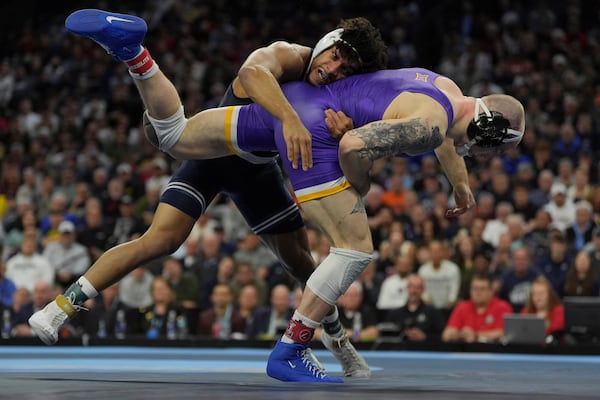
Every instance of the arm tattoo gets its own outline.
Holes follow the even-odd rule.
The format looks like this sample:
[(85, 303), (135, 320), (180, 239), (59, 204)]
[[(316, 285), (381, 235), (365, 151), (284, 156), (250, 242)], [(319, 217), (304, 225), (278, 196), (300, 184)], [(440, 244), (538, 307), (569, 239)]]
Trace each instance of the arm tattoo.
[(362, 158), (373, 160), (398, 154), (415, 155), (422, 154), (435, 149), (444, 142), (438, 126), (430, 127), (419, 118), (416, 118), (408, 121), (398, 122), (388, 122), (384, 121), (372, 123), (354, 130), (349, 133), (355, 135), (362, 139), (366, 146), (358, 152)]

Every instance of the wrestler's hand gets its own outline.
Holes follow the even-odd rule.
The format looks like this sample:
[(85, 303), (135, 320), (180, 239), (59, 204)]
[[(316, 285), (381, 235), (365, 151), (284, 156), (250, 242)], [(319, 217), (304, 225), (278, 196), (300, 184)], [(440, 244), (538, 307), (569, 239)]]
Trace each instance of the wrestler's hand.
[(354, 127), (352, 119), (348, 117), (341, 111), (336, 112), (330, 108), (325, 111), (325, 122), (331, 134), (337, 142), (339, 141), (347, 131), (354, 129)]
[(286, 143), (288, 160), (291, 162), (294, 169), (298, 169), (298, 163), (300, 157), (302, 161), (302, 169), (307, 170), (313, 166), (312, 157), (312, 138), (310, 133), (302, 123), (299, 118), (292, 118), (282, 122), (282, 126), (284, 139)]
[(446, 211), (446, 217), (455, 217), (462, 214), (471, 209), (475, 207), (476, 202), (473, 194), (470, 187), (465, 184), (459, 184), (454, 189), (454, 195), (456, 206), (455, 208)]

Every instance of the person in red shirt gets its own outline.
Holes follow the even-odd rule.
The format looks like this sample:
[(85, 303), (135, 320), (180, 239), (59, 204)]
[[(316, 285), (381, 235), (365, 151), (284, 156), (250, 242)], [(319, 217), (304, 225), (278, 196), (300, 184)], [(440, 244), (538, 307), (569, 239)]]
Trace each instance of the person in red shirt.
[(560, 299), (548, 279), (543, 276), (539, 276), (532, 284), (529, 298), (525, 307), (521, 310), (521, 314), (532, 314), (544, 318), (546, 322), (546, 334), (550, 335), (556, 333), (563, 331), (565, 328), (565, 316), (564, 307)]
[(455, 307), (450, 316), (442, 335), (442, 340), (447, 342), (451, 341), (474, 342), (492, 342), (501, 339), (504, 334), (504, 326), (503, 315), (512, 313), (514, 311), (509, 303), (494, 296), (492, 288), (492, 281), (489, 276), (477, 274), (472, 278), (470, 286), (470, 299), (461, 302)]

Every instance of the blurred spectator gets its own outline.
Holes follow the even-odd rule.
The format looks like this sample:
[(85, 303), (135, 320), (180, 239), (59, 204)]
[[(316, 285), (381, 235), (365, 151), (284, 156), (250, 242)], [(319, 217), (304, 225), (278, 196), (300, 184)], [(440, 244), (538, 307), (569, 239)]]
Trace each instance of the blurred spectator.
[(521, 311), (521, 314), (532, 314), (543, 318), (546, 322), (546, 334), (561, 336), (565, 328), (565, 311), (563, 306), (559, 297), (548, 280), (541, 275), (532, 283), (530, 296), (526, 305)]
[(18, 312), (15, 312), (13, 319), (13, 336), (18, 337), (29, 337), (34, 336), (27, 321), (31, 315), (45, 307), (49, 302), (53, 300), (55, 294), (52, 289), (52, 285), (44, 281), (38, 281), (34, 283), (33, 290), (31, 293), (31, 301), (20, 306)]
[(6, 277), (6, 266), (4, 262), (0, 258), (0, 304), (6, 307), (12, 307), (14, 294), (17, 288), (14, 282), (10, 278)]
[(24, 237), (19, 252), (7, 260), (6, 265), (6, 277), (12, 280), (17, 288), (26, 288), (30, 293), (33, 292), (34, 286), (36, 282), (41, 281), (45, 282), (49, 285), (53, 285), (55, 277), (55, 270), (46, 258), (36, 251), (36, 243), (35, 238), (29, 237)]
[(590, 184), (589, 171), (587, 167), (580, 166), (575, 170), (573, 180), (573, 184), (567, 188), (567, 197), (574, 202), (578, 202), (584, 200), (590, 200), (593, 191), (594, 185)]
[(236, 262), (234, 275), (229, 284), (234, 298), (238, 298), (242, 288), (247, 285), (252, 285), (256, 287), (259, 295), (259, 304), (263, 305), (267, 304), (268, 293), (268, 289), (264, 280), (260, 278), (249, 263), (245, 262)]
[(276, 285), (271, 292), (269, 304), (257, 308), (253, 314), (251, 323), (248, 326), (246, 331), (247, 337), (262, 340), (275, 340), (284, 333), (292, 316), (294, 309), (290, 301), (290, 289), (284, 285)]
[(89, 183), (82, 181), (76, 183), (72, 200), (70, 201), (68, 210), (72, 214), (79, 220), (77, 221), (83, 221), (85, 217), (86, 206), (87, 202), (91, 197), (91, 193), (89, 189)]
[(489, 277), (484, 275), (477, 275), (471, 280), (470, 295), (470, 299), (459, 303), (452, 312), (444, 330), (442, 334), (442, 340), (447, 342), (452, 341), (460, 341), (469, 343), (476, 342), (497, 342), (504, 334), (504, 326), (503, 315), (512, 313), (511, 305), (505, 301), (494, 296), (492, 288), (492, 283)]
[(161, 186), (157, 183), (147, 182), (145, 186), (145, 190), (144, 195), (137, 200), (135, 204), (134, 211), (135, 215), (141, 216), (146, 227), (150, 226), (152, 220), (156, 209), (160, 201), (161, 190)]
[(564, 289), (565, 281), (567, 272), (572, 262), (572, 258), (568, 251), (567, 244), (564, 233), (557, 231), (555, 231), (550, 234), (550, 251), (549, 258), (545, 260), (545, 262), (540, 265), (535, 265), (542, 273), (550, 283), (559, 296), (562, 297)]
[(405, 193), (404, 176), (402, 175), (396, 174), (389, 177), (386, 188), (385, 188), (382, 199), (382, 204), (390, 208), (394, 214), (398, 215), (404, 211), (404, 191)]
[(412, 273), (407, 278), (407, 301), (405, 305), (399, 308), (391, 310), (386, 314), (385, 321), (398, 325), (399, 333), (403, 340), (412, 341), (436, 341), (440, 339), (440, 335), (444, 327), (444, 321), (443, 316), (440, 311), (424, 302), (422, 296), (425, 291), (425, 281), (417, 274)]
[(374, 310), (376, 310), (376, 305), (384, 276), (382, 274), (378, 274), (376, 270), (376, 260), (373, 258), (355, 281), (360, 284), (362, 288), (362, 303)]
[(124, 189), (124, 196), (130, 196), (133, 200), (142, 196), (144, 191), (144, 187), (140, 177), (138, 173), (134, 169), (130, 163), (122, 162), (117, 166), (116, 171), (117, 176), (122, 182)]
[(592, 266), (591, 257), (589, 253), (585, 251), (579, 251), (576, 255), (566, 275), (564, 291), (564, 296), (600, 296), (600, 285), (598, 272)]
[(218, 284), (212, 289), (211, 300), (212, 306), (200, 313), (198, 320), (198, 325), (197, 334), (219, 339), (231, 339), (245, 337), (246, 322), (238, 310), (234, 305), (234, 297), (229, 286), (224, 284)]
[(539, 189), (543, 190), (547, 187), (548, 191), (551, 185), (546, 185), (546, 178), (541, 176), (543, 171), (547, 171), (544, 175), (556, 169), (556, 161), (552, 157), (550, 144), (548, 140), (543, 138), (538, 141), (533, 149), (533, 162), (537, 177), (537, 184)]
[(484, 218), (477, 216), (473, 218), (470, 228), (470, 235), (472, 239), (474, 248), (478, 251), (485, 252), (490, 259), (495, 249), (493, 245), (486, 241), (483, 237), (483, 233), (485, 229), (487, 222)]
[(114, 222), (114, 227), (107, 243), (108, 247), (113, 247), (119, 244), (129, 241), (132, 235), (136, 234), (140, 235), (143, 234), (146, 229), (143, 220), (135, 215), (134, 216), (133, 199), (128, 194), (121, 197), (118, 209), (118, 215)]
[(461, 282), (460, 269), (454, 262), (450, 261), (448, 256), (449, 250), (447, 245), (437, 240), (430, 242), (428, 248), (431, 256), (431, 260), (420, 266), (417, 273), (424, 279), (425, 283), (426, 291), (423, 296), (426, 302), (445, 312), (449, 312), (454, 306), (457, 300)]
[(169, 283), (165, 278), (159, 276), (152, 279), (151, 287), (151, 305), (136, 309), (132, 309), (127, 311), (128, 316), (127, 333), (132, 334), (144, 335), (150, 339), (160, 338), (177, 339), (177, 319), (186, 318), (184, 313), (178, 308), (175, 302), (175, 295)]
[(530, 257), (528, 251), (525, 247), (521, 247), (514, 250), (512, 254), (511, 261), (512, 265), (503, 272), (501, 279), (501, 286), (499, 295), (501, 299), (508, 301), (511, 305), (515, 312), (519, 312), (526, 303), (529, 297), (530, 293), (531, 284), (540, 274), (538, 270), (531, 266), (530, 261)]
[[(559, 135), (552, 148), (552, 154), (555, 159), (559, 159), (566, 157), (572, 160), (577, 160), (577, 157), (582, 145), (582, 141), (576, 131), (574, 126), (570, 123), (562, 123), (559, 130)], [(569, 100), (569, 95), (564, 98)]]
[(567, 198), (567, 191), (566, 187), (563, 183), (557, 182), (552, 185), (551, 192), (551, 199), (544, 207), (545, 210), (549, 212), (552, 218), (552, 223), (554, 227), (564, 232), (566, 228), (575, 223), (575, 206), (573, 202)]
[(470, 236), (466, 235), (462, 235), (457, 238), (457, 249), (455, 257), (453, 259), (459, 267), (461, 271), (461, 284), (459, 294), (459, 299), (464, 300), (468, 299), (470, 294), (470, 281), (474, 275), (486, 275), (491, 277), (495, 291), (499, 277), (499, 273), (493, 273), (490, 269), (491, 256), (486, 252), (480, 249), (475, 249), (472, 244), (472, 240)]
[(154, 277), (147, 269), (145, 266), (139, 266), (128, 274), (120, 281), (119, 288), (119, 301), (125, 306), (132, 309), (145, 308), (149, 307), (153, 302), (151, 291), (152, 284)]
[(85, 204), (85, 213), (82, 221), (77, 229), (77, 241), (86, 247), (92, 262), (95, 262), (104, 252), (108, 248), (107, 244), (108, 240), (108, 233), (110, 228), (104, 218), (101, 203), (99, 199), (95, 197), (90, 197)]
[(410, 254), (413, 247), (413, 243), (404, 239), (404, 234), (402, 222), (394, 221), (390, 226), (388, 237), (381, 242), (378, 251), (376, 266), (376, 272), (384, 275), (385, 276), (395, 273), (395, 265), (397, 256), (401, 254)]
[(48, 260), (55, 272), (55, 282), (64, 288), (68, 287), (72, 283), (87, 270), (90, 265), (90, 259), (87, 248), (76, 241), (75, 224), (65, 219), (58, 227), (58, 231), (60, 235), (59, 240), (48, 244), (41, 255)]
[(529, 230), (524, 234), (523, 241), (523, 245), (531, 251), (531, 261), (533, 266), (541, 266), (550, 256), (550, 242), (551, 222), (552, 222), (550, 214), (545, 209), (538, 209), (534, 218), (529, 223)]
[(487, 221), (486, 225), (482, 234), (482, 238), (493, 246), (497, 248), (500, 235), (508, 231), (507, 223), (507, 219), (514, 211), (512, 204), (508, 201), (498, 202), (495, 207), (494, 218)]
[(198, 286), (196, 278), (193, 274), (183, 271), (183, 269), (180, 261), (173, 257), (166, 257), (163, 261), (162, 277), (168, 281), (175, 295), (175, 302), (178, 307), (185, 309), (197, 309), (197, 298)]
[(255, 286), (250, 284), (251, 285), (245, 285), (240, 291), (239, 295), (234, 302), (238, 308), (242, 317), (246, 320), (246, 335), (250, 338), (248, 334), (248, 330), (254, 318), (254, 313), (259, 306), (260, 308), (259, 299), (259, 295), (258, 291)]
[(198, 305), (201, 310), (209, 307), (210, 301), (210, 295), (217, 278), (218, 265), (223, 258), (227, 256), (221, 249), (222, 239), (216, 234), (208, 234), (203, 236), (199, 244), (193, 239), (187, 239), (185, 243), (186, 247), (191, 246), (186, 252), (186, 256), (184, 260), (185, 268), (191, 272), (196, 276), (199, 287), (199, 294)]
[(512, 250), (523, 245), (523, 239), (526, 227), (526, 223), (522, 215), (518, 214), (511, 214), (506, 219), (507, 234), (511, 243), (510, 248)]
[(161, 194), (168, 183), (170, 178), (169, 169), (168, 163), (162, 155), (157, 155), (152, 161), (152, 176), (146, 180), (146, 184), (158, 188)]
[(596, 226), (598, 227), (594, 228), (591, 242), (586, 246), (584, 250), (587, 251), (590, 256), (591, 263), (591, 267), (594, 272), (596, 276), (600, 277), (600, 226)]
[(35, 169), (31, 167), (27, 167), (23, 169), (21, 178), (22, 182), (19, 186), (16, 193), (15, 198), (17, 203), (22, 202), (27, 202), (31, 204), (35, 204), (36, 184), (37, 184), (36, 180), (37, 178)]
[(68, 211), (68, 199), (62, 192), (56, 192), (51, 196), (47, 214), (42, 217), (40, 223), (40, 228), (47, 241), (53, 241), (58, 239), (59, 234), (57, 230), (59, 225), (63, 220), (67, 220), (75, 224), (78, 222), (76, 216), (72, 214)]
[(119, 212), (122, 198), (124, 195), (124, 189), (123, 182), (117, 178), (112, 178), (108, 181), (106, 193), (100, 197), (102, 204), (103, 215), (106, 221), (110, 226), (114, 226), (116, 220), (119, 216)]
[(22, 220), (24, 215), (30, 212), (36, 212), (34, 205), (30, 200), (17, 200), (14, 202), (7, 203), (7, 208), (3, 210), (2, 219), (2, 225), (3, 233), (7, 233), (11, 231), (16, 228), (23, 228), (22, 224)]
[(398, 254), (395, 259), (395, 273), (385, 278), (381, 285), (376, 305), (378, 312), (383, 311), (387, 311), (398, 308), (403, 307), (406, 303), (408, 297), (407, 288), (407, 278), (413, 271), (413, 256), (406, 254)]
[(565, 231), (567, 243), (569, 244), (569, 251), (573, 253), (584, 248), (586, 244), (592, 240), (592, 234), (595, 227), (593, 219), (593, 209), (591, 204), (586, 200), (580, 200), (575, 203), (575, 222), (567, 227)]
[(493, 194), (487, 191), (483, 191), (478, 194), (477, 199), (477, 204), (474, 212), (476, 216), (482, 219), (486, 222), (495, 218), (496, 206), (495, 198)]
[[(557, 171), (556, 182), (564, 184), (567, 190), (573, 185), (574, 181), (573, 179), (574, 175), (574, 168), (573, 161), (568, 158), (561, 158), (558, 162)], [(567, 200), (575, 201), (567, 195)]]
[(249, 264), (255, 273), (257, 278), (264, 279), (268, 276), (269, 267), (278, 261), (272, 251), (262, 243), (258, 235), (251, 232), (249, 232), (238, 243), (237, 249), (233, 254), (233, 258), (238, 264), (243, 263)]
[(363, 302), (363, 288), (361, 284), (355, 281), (348, 288), (338, 301), (338, 309), (342, 326), (346, 329), (349, 338), (354, 342), (370, 342), (375, 341), (378, 337), (377, 321), (376, 317), (375, 310)]
[(514, 213), (521, 214), (525, 221), (529, 221), (535, 217), (536, 212), (538, 209), (530, 200), (530, 192), (528, 184), (518, 184), (514, 186), (512, 194), (512, 204)]
[(490, 189), (494, 196), (497, 205), (504, 202), (511, 203), (513, 198), (511, 183), (509, 175), (505, 172), (500, 172), (493, 175), (491, 179), (491, 185)]
[(4, 240), (4, 248), (3, 257), (7, 258), (15, 254), (18, 250), (24, 237), (29, 231), (30, 235), (33, 232), (36, 239), (36, 243), (40, 243), (42, 237), (42, 233), (38, 226), (34, 210), (26, 210), (20, 217), (19, 221), (8, 231)]
[(530, 195), (530, 200), (536, 207), (540, 208), (546, 205), (552, 198), (551, 191), (554, 181), (554, 175), (551, 169), (544, 169), (539, 172), (537, 179), (537, 186), (531, 190)]

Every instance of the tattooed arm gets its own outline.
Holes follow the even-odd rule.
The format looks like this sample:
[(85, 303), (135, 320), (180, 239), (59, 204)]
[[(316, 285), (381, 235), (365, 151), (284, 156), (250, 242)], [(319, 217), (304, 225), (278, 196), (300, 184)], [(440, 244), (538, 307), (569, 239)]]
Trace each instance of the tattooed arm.
[(390, 119), (374, 122), (347, 132), (340, 142), (339, 155), (339, 161), (346, 178), (361, 195), (365, 195), (370, 188), (370, 170), (375, 159), (401, 154), (410, 155), (418, 155), (434, 150), (444, 141), (444, 135), (438, 125), (422, 118), (416, 117), (414, 118)]

